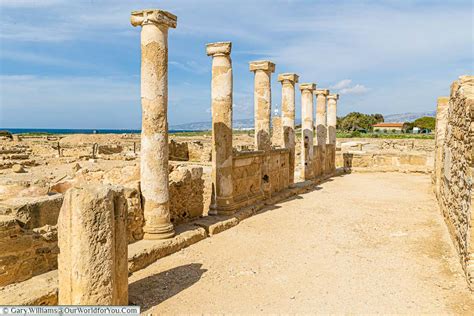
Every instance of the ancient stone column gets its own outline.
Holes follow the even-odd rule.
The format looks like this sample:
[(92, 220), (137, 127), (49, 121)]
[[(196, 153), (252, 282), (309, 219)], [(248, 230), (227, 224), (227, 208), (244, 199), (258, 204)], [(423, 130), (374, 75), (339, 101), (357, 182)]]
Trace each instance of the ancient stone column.
[(278, 80), (282, 85), (282, 101), (281, 106), (282, 110), (282, 114), (283, 142), (282, 147), (289, 149), (290, 153), (289, 160), (289, 183), (294, 184), (295, 155), (295, 84), (298, 82), (299, 76), (293, 73), (285, 73), (278, 76)]
[(254, 101), (255, 135), (255, 146), (257, 150), (264, 150), (266, 151), (271, 149), (270, 127), (271, 107), (271, 75), (275, 70), (275, 64), (269, 61), (254, 61), (249, 63), (249, 69), (255, 73), (254, 82)]
[(299, 85), (301, 91), (302, 117), (302, 137), (301, 160), (301, 178), (304, 180), (309, 180), (314, 177), (313, 162), (313, 135), (314, 131), (313, 122), (313, 92), (316, 88), (316, 84), (312, 83), (303, 83)]
[(435, 159), (434, 174), (435, 194), (439, 196), (441, 176), (443, 163), (442, 161), (447, 124), (449, 105), (449, 97), (439, 97), (437, 100), (436, 123), (435, 136)]
[(60, 249), (58, 260), (59, 305), (128, 305), (128, 262), (127, 223), (127, 202), (124, 195), (123, 188), (117, 186), (87, 185), (82, 187), (72, 188), (66, 192), (58, 219), (58, 245)]
[(142, 11), (133, 11), (131, 15), (131, 25), (136, 26), (142, 26), (141, 35), (141, 48), (142, 52), (141, 65), (141, 91), (142, 113), (141, 151), (140, 173), (145, 222), (144, 231), (144, 239), (158, 239), (169, 238), (174, 235), (173, 225), (170, 221), (169, 202), (169, 195), (168, 146), (168, 129), (167, 116), (168, 94), (168, 28), (176, 28), (177, 18), (171, 13), (160, 10), (144, 10)]
[(233, 160), (232, 125), (233, 82), (231, 56), (231, 42), (219, 42), (207, 44), (207, 55), (212, 57), (211, 105), (212, 113), (212, 185), (210, 214), (224, 214), (232, 212), (233, 196), (233, 180), (232, 176)]
[(315, 162), (320, 164), (322, 174), (326, 173), (326, 159), (327, 151), (326, 153), (327, 130), (327, 117), (326, 102), (326, 98), (329, 93), (329, 90), (323, 89), (319, 89), (314, 92), (316, 95), (316, 145), (321, 154), (317, 155), (320, 157), (319, 162)]
[(339, 95), (337, 94), (331, 94), (327, 96), (327, 144), (330, 144), (335, 145), (336, 143), (336, 136), (337, 114), (337, 101), (339, 97)]
[(334, 172), (336, 169), (336, 138), (337, 116), (337, 101), (340, 95), (336, 94), (331, 94), (327, 96), (327, 141), (326, 148), (327, 154), (326, 156), (327, 160), (326, 164), (327, 172)]

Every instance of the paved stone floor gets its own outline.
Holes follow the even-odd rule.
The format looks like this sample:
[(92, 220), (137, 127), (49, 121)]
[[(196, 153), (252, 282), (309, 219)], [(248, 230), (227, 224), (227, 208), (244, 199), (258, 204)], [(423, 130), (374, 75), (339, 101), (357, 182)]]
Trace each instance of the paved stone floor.
[(155, 314), (200, 313), (306, 313), (318, 312), (335, 313), (449, 313), (468, 314), (474, 312), (474, 296), (467, 288), (463, 273), (431, 190), (429, 176), (416, 174), (374, 173), (344, 175), (317, 186), (314, 191), (278, 204), (228, 230), (163, 259), (131, 276), (130, 298), (133, 303), (142, 305), (142, 312)]

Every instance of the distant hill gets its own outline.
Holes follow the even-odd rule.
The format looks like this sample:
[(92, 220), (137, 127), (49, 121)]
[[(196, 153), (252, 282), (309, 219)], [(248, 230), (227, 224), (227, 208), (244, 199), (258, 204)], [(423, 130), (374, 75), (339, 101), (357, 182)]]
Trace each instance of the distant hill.
[[(435, 117), (436, 113), (434, 110), (429, 112), (407, 113), (384, 115), (385, 122), (411, 122), (421, 117), (426, 116)], [(170, 125), (169, 129), (172, 130), (195, 131), (212, 130), (212, 123), (209, 121), (205, 122), (196, 122), (186, 123), (182, 124)], [(233, 122), (233, 129), (254, 129), (254, 119), (234, 119)], [(301, 120), (296, 118), (296, 125), (300, 124)]]
[(409, 113), (392, 114), (388, 115), (384, 115), (384, 121), (387, 122), (411, 122), (421, 117), (427, 116), (430, 117), (435, 117), (436, 115), (436, 111), (431, 111), (427, 112)]
[[(212, 126), (212, 124), (209, 120), (208, 122), (195, 122), (173, 125), (172, 125), (168, 128), (171, 130), (179, 130), (194, 131), (211, 130)], [(233, 120), (233, 129), (246, 129), (253, 128), (254, 126), (254, 120), (252, 119), (235, 119), (237, 120)]]

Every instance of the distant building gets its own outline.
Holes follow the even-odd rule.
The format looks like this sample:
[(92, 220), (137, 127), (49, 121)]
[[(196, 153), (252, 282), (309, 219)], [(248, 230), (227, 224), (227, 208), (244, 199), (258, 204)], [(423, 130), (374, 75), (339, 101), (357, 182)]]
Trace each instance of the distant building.
[(373, 125), (373, 128), (374, 132), (385, 133), (402, 133), (405, 129), (405, 124), (403, 123), (388, 123), (384, 122)]

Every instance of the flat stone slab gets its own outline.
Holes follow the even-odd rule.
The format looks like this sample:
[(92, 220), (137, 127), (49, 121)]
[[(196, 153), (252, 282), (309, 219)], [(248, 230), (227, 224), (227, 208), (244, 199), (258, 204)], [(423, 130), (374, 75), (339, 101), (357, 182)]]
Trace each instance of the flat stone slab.
[(58, 305), (58, 274), (57, 270), (55, 270), (36, 276), (23, 282), (12, 284), (0, 289), (0, 305)]
[(149, 265), (161, 258), (176, 252), (197, 242), (206, 238), (207, 234), (205, 229), (191, 225), (182, 225), (177, 227), (176, 236), (170, 239), (160, 240), (141, 240), (129, 245), (128, 250), (128, 259), (129, 273), (132, 273)]
[(228, 229), (239, 224), (239, 220), (233, 216), (210, 216), (197, 220), (194, 224), (205, 229), (208, 235), (212, 236)]

